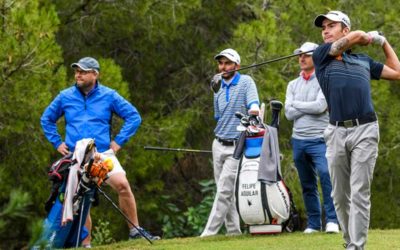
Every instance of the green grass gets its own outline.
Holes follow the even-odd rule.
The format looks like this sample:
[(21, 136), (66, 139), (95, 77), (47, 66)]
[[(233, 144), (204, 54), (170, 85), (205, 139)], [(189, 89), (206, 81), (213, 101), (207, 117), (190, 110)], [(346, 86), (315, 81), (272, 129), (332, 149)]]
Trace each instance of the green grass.
[[(300, 232), (294, 233), (285, 233), (278, 235), (263, 235), (257, 236), (245, 235), (230, 237), (222, 235), (204, 238), (195, 237), (187, 238), (181, 238), (169, 239), (157, 241), (152, 245), (148, 242), (144, 240), (125, 241), (105, 246), (99, 246), (94, 249), (120, 249), (143, 250), (228, 250), (236, 249), (245, 250), (254, 250), (258, 249), (269, 250), (295, 249), (314, 250), (344, 249), (341, 234), (332, 234), (318, 233), (307, 235)], [(371, 250), (385, 250), (400, 249), (400, 230), (369, 230), (368, 239), (366, 249)]]

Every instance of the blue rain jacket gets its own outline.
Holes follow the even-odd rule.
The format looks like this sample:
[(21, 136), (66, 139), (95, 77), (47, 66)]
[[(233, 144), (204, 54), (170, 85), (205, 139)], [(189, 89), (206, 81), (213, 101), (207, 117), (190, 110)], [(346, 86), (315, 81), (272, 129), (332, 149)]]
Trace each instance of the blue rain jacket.
[(73, 152), (76, 142), (84, 138), (94, 138), (98, 152), (104, 152), (110, 148), (112, 115), (116, 114), (125, 121), (119, 133), (115, 136), (114, 140), (118, 145), (123, 146), (136, 132), (141, 122), (141, 118), (136, 108), (114, 90), (104, 86), (98, 82), (94, 88), (85, 96), (76, 85), (61, 91), (58, 95), (45, 110), (41, 118), (41, 124), (45, 135), (56, 149), (63, 142), (62, 138), (57, 129), (57, 122), (60, 117), (65, 116), (66, 131), (65, 142), (71, 152)]

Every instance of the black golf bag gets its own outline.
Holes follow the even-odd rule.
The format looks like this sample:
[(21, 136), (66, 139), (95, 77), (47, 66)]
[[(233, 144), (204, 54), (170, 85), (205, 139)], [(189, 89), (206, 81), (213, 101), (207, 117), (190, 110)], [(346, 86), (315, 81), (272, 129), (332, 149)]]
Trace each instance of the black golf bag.
[(258, 116), (248, 116), (237, 113), (236, 116), (241, 119), (241, 125), (237, 128), (242, 132), (235, 149), (234, 158), (240, 160), (237, 176), (235, 194), (237, 209), (241, 220), (248, 226), (251, 234), (267, 234), (280, 233), (285, 228), (289, 221), (297, 212), (293, 203), (290, 191), (283, 181), (280, 168), (280, 160), (279, 147), (277, 137), (277, 131), (279, 127), (279, 114), (282, 107), (282, 103), (278, 101), (271, 101), (272, 119), (271, 127), (264, 124)]

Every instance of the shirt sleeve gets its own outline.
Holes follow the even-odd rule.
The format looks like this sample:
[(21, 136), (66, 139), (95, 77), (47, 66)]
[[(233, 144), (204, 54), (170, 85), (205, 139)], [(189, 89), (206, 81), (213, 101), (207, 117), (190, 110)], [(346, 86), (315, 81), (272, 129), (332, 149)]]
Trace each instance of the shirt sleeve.
[(64, 113), (62, 109), (62, 94), (59, 94), (50, 104), (45, 110), (43, 114), (42, 115), (40, 120), (43, 131), (46, 137), (53, 146), (53, 147), (57, 149), (62, 142), (62, 138), (57, 129), (57, 124), (56, 124), (58, 120)]
[(315, 101), (306, 102), (298, 101), (293, 101), (293, 107), (302, 112), (308, 114), (320, 114), (326, 111), (327, 109), (327, 105), (324, 94), (323, 94), (321, 90), (318, 91), (317, 97)]
[(114, 139), (118, 145), (123, 146), (136, 132), (140, 125), (142, 120), (140, 115), (136, 108), (129, 102), (121, 96), (115, 91), (113, 94), (113, 111), (120, 117), (125, 121), (120, 131)]
[(287, 89), (286, 89), (285, 108), (285, 114), (286, 118), (290, 121), (297, 119), (303, 115), (303, 113), (298, 110), (294, 107), (293, 106), (294, 97), (293, 88), (293, 81), (289, 83)]
[(377, 80), (379, 80), (381, 76), (382, 71), (384, 66), (382, 63), (378, 62), (375, 61), (370, 58), (369, 57), (370, 70), (370, 74), (372, 79)]
[(250, 76), (249, 78), (250, 82), (247, 89), (246, 95), (247, 105), (247, 109), (250, 109), (251, 105), (254, 104), (260, 105), (259, 98), (256, 85), (254, 81)]
[(329, 52), (331, 48), (332, 44), (333, 43), (326, 43), (317, 47), (317, 48), (313, 53), (312, 57), (313, 59), (314, 65), (317, 71), (326, 66), (333, 57), (329, 55)]

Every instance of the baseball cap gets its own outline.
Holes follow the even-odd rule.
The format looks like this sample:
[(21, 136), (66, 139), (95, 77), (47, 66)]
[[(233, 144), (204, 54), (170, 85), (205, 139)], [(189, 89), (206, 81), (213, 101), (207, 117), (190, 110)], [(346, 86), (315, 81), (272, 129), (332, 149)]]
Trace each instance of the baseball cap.
[(93, 71), (99, 72), (100, 70), (100, 66), (97, 60), (91, 57), (86, 57), (82, 58), (76, 63), (71, 64), (72, 69), (73, 68), (78, 67), (83, 70), (86, 71), (95, 70)]
[(233, 49), (229, 48), (222, 51), (213, 58), (216, 60), (217, 60), (221, 57), (225, 57), (229, 59), (231, 61), (239, 65), (240, 65), (240, 57), (237, 51), (236, 51)]
[(321, 14), (316, 17), (314, 21), (315, 26), (320, 27), (322, 27), (322, 23), (324, 19), (328, 19), (332, 21), (344, 23), (342, 24), (346, 25), (350, 30), (351, 26), (351, 25), (349, 17), (347, 15), (340, 11), (331, 11), (326, 14)]
[(314, 50), (320, 45), (310, 42), (305, 42), (305, 43), (301, 45), (301, 47), (294, 50), (294, 53), (297, 54), (308, 51), (312, 51), (304, 54), (311, 55), (313, 54), (313, 51), (310, 50)]

